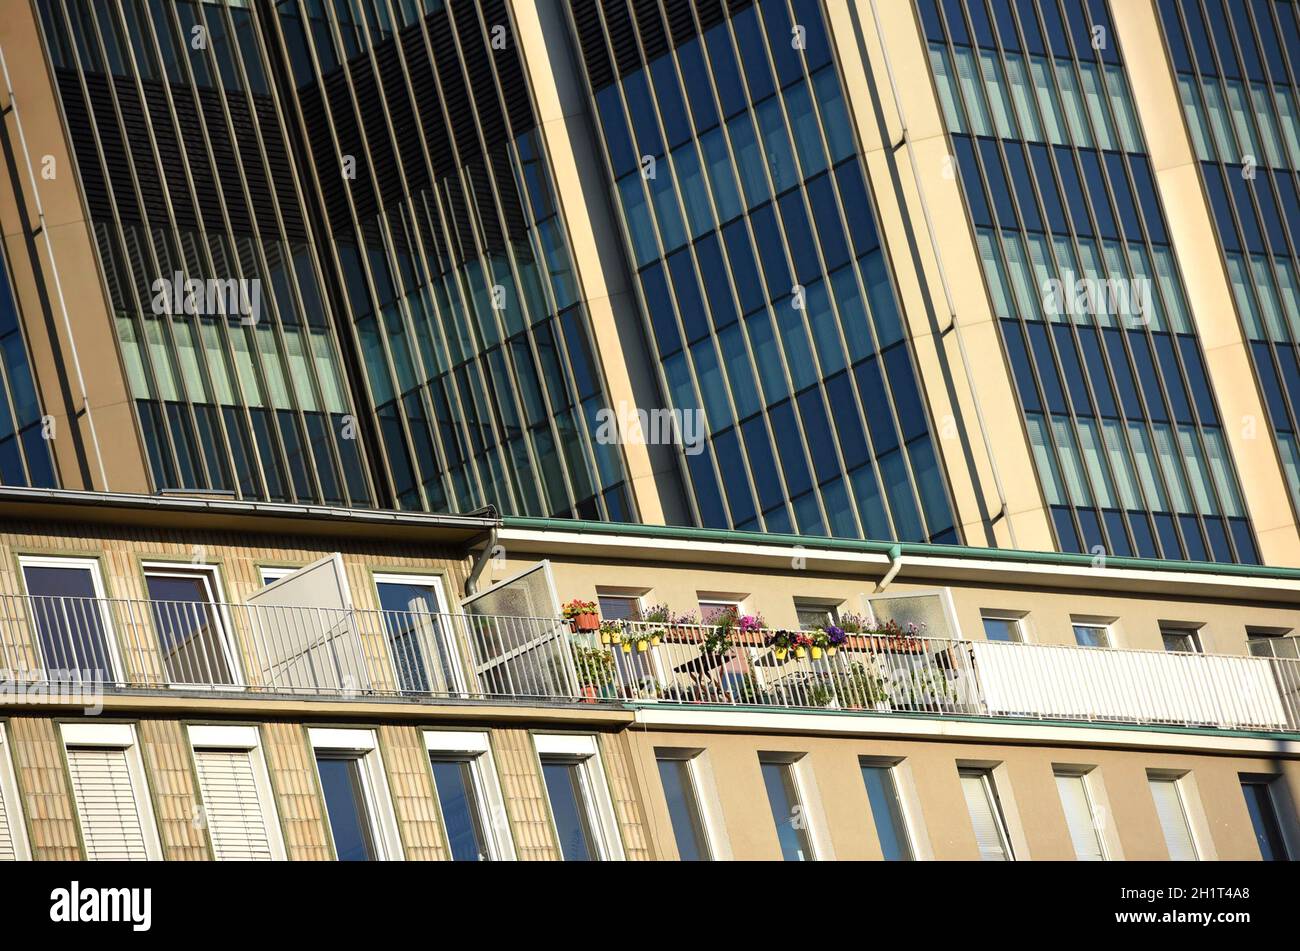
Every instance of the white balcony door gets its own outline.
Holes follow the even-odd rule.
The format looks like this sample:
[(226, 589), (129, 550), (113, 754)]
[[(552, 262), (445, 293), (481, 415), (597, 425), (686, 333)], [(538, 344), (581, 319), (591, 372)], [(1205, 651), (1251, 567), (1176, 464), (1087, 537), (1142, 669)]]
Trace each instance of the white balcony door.
[(21, 557), (20, 562), (40, 661), (45, 671), (71, 671), (56, 679), (81, 679), (94, 682), (117, 681), (122, 668), (107, 606), (98, 561), (91, 559)]
[(407, 692), (445, 694), (465, 694), (466, 684), (457, 644), (447, 606), (447, 600), (441, 577), (436, 576), (382, 574), (374, 576), (385, 629), (396, 667), (400, 689)]

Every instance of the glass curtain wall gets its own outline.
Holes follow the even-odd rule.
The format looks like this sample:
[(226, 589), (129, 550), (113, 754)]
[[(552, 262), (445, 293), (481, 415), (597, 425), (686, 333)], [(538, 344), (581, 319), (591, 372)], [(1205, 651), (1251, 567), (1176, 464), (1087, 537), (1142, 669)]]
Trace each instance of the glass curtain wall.
[(935, 82), (951, 139), (954, 161), (983, 263), (987, 284), (1060, 550), (1254, 564), (1257, 550), (1192, 321), (1128, 84), (1119, 44), (1104, 0), (1007, 0), (917, 0)]
[(678, 455), (697, 523), (709, 527), (920, 541), (957, 541), (952, 510), (873, 207), (870, 186), (819, 0), (663, 0), (577, 0), (565, 4), (643, 317), (644, 332), (668, 407), (702, 421), (703, 443)]

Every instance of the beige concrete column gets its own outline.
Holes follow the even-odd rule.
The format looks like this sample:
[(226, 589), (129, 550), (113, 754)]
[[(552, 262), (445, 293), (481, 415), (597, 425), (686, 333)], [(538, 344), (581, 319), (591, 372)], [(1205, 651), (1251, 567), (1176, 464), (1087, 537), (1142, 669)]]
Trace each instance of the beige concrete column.
[[(947, 473), (964, 537), (970, 545), (1052, 550), (1055, 546), (1046, 509), (986, 290), (973, 230), (969, 227), (939, 104), (932, 85), (927, 51), (910, 3), (876, 2), (853, 0), (828, 5), (830, 31), (844, 71), (849, 104), (864, 141), (871, 187), (916, 355), (922, 384), (937, 429), (936, 443)], [(902, 141), (902, 127), (880, 42), (883, 32), (916, 162), (915, 176), (907, 146), (893, 147)], [(943, 267), (972, 371), (966, 373), (940, 275)], [(993, 465), (1003, 483), (1010, 521), (996, 519), (1000, 507)], [(990, 450), (981, 434), (974, 390), (985, 420)]]
[(1248, 514), (1253, 522), (1264, 565), (1300, 565), (1300, 535), (1268, 421), (1268, 416), (1255, 384), (1250, 357), (1219, 248), (1219, 242), (1204, 191), (1173, 74), (1165, 54), (1155, 7), (1151, 0), (1130, 0), (1112, 6), (1112, 18), (1123, 50), (1129, 78), (1195, 324), (1205, 353), (1208, 375), (1220, 407), (1226, 439), (1238, 470)]
[[(6, 94), (2, 146), (6, 173), (0, 176), (0, 226), (3, 230), (4, 246), (44, 413), (53, 418), (53, 451), (64, 488), (149, 492), (147, 468), (88, 220), (84, 209), (50, 71), (46, 64), (33, 6), (16, 2), (8, 4), (0, 21), (0, 39), (36, 175), (54, 259), (50, 261), (36, 215), (36, 207), (14, 115)], [(71, 351), (75, 343), (85, 384), (84, 398)], [(54, 280), (56, 265), (68, 314), (67, 323)], [(92, 414), (104, 475), (86, 413)], [(44, 157), (52, 160), (53, 177), (43, 177)], [(83, 448), (80, 458), (72, 434), (75, 428)]]
[[(591, 320), (595, 343), (611, 408), (652, 409), (663, 406), (654, 368), (655, 356), (645, 346), (638, 304), (628, 280), (622, 240), (611, 208), (605, 171), (580, 80), (580, 65), (573, 58), (564, 10), (554, 0), (512, 2), (516, 32), (537, 109), (539, 125), (571, 246), (581, 291)], [(679, 489), (675, 448), (630, 441), (621, 447), (641, 523), (689, 522), (688, 509)]]

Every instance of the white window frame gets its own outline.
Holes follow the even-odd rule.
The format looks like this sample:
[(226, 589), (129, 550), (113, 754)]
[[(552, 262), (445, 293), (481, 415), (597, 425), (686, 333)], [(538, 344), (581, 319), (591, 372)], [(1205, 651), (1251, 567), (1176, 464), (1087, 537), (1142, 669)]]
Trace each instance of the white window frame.
[[(432, 618), (437, 634), (440, 649), (445, 649), (451, 661), (453, 683), (448, 685), (449, 691), (458, 694), (469, 694), (465, 662), (460, 653), (460, 642), (447, 617), (452, 611), (442, 576), (416, 573), (386, 572), (374, 574), (372, 580), (375, 590), (376, 604), (379, 603), (379, 587), (383, 584), (401, 584), (417, 586), (426, 586), (432, 589), (439, 609)], [(392, 656), (393, 666), (397, 665), (397, 656)], [(429, 664), (429, 658), (423, 658), (425, 664)], [(385, 610), (378, 608), (381, 617)], [(388, 644), (390, 655), (393, 647)], [(384, 629), (386, 640), (388, 632)]]
[[(94, 558), (20, 555), (18, 559), (23, 591), (27, 599), (30, 611), (30, 593), (25, 574), (25, 567), (40, 567), (81, 569), (89, 571), (102, 624), (106, 653), (114, 669), (105, 673), (105, 683), (125, 684), (125, 670), (110, 613), (99, 560)], [(34, 622), (32, 628), (32, 640), (43, 671), (48, 671), (50, 667), (40, 635)]]
[(27, 836), (23, 807), (7, 741), (6, 728), (7, 724), (0, 719), (0, 797), (4, 799), (5, 812), (8, 822), (8, 829), (16, 860), (22, 861), (31, 859), (30, 843)]
[(793, 597), (796, 622), (802, 630), (802, 625), (798, 620), (798, 616), (801, 611), (812, 612), (812, 611), (825, 612), (831, 619), (831, 624), (838, 624), (842, 606), (844, 602), (831, 599), (821, 599), (809, 597)]
[(187, 730), (192, 748), (196, 751), (204, 749), (246, 751), (250, 759), (256, 788), (273, 860), (282, 862), (286, 857), (279, 815), (271, 785), (269, 773), (261, 747), (258, 728), (251, 726), (188, 725)]
[(798, 801), (796, 805), (806, 820), (806, 829), (810, 852), (809, 861), (834, 861), (833, 843), (827, 833), (828, 825), (814, 782), (809, 772), (806, 753), (774, 750), (760, 750), (758, 754), (760, 769), (765, 764), (777, 764), (786, 766), (789, 770)]
[(707, 751), (698, 748), (655, 747), (656, 771), (660, 760), (671, 760), (685, 763), (687, 776), (702, 828), (708, 853), (707, 861), (729, 860), (732, 856), (723, 829), (722, 814), (716, 788), (708, 768)]
[[(916, 795), (911, 776), (904, 759), (858, 756), (859, 768), (869, 767), (887, 770), (892, 785), (912, 861), (920, 861), (930, 857), (928, 848), (922, 847), (923, 827), (919, 821), (920, 813), (919, 800)], [(878, 818), (872, 812), (871, 817), (878, 837)], [(870, 805), (868, 796), (868, 810)]]
[[(1106, 829), (1098, 821), (1098, 816), (1107, 814), (1101, 804), (1094, 781), (1095, 767), (1053, 764), (1053, 779), (1079, 779), (1088, 813), (1089, 826), (1097, 841), (1102, 862), (1110, 861), (1114, 858), (1112, 846)], [(1071, 834), (1071, 847), (1078, 859)], [(1065, 805), (1062, 799), (1062, 808), (1064, 812)], [(1060, 795), (1058, 786), (1058, 800)]]
[[(1276, 651), (1275, 643), (1281, 641), (1289, 641), (1300, 649), (1300, 641), (1293, 629), (1285, 628), (1269, 628), (1249, 625), (1245, 628), (1247, 653), (1252, 656), (1265, 657), (1277, 659), (1291, 659), (1289, 658), (1280, 658)], [(1251, 649), (1252, 644), (1269, 644), (1269, 650), (1267, 654), (1258, 654)]]
[[(159, 835), (155, 821), (148, 783), (141, 755), (135, 725), (127, 723), (78, 723), (61, 723), (61, 734), (65, 753), (70, 748), (101, 748), (122, 749), (125, 754), (134, 803), (141, 829), (147, 860), (161, 860), (163, 856)], [(85, 831), (74, 794), (72, 804), (78, 818), (78, 825), (84, 837)]]
[[(1165, 622), (1159, 625), (1159, 630), (1161, 637), (1162, 650), (1168, 653), (1180, 653), (1201, 654), (1205, 653), (1205, 648), (1199, 625), (1188, 623)], [(1187, 636), (1190, 640), (1192, 651), (1171, 651), (1164, 643), (1165, 635), (1178, 636)]]
[[(1187, 828), (1190, 841), (1197, 861), (1211, 861), (1217, 858), (1208, 833), (1208, 827), (1198, 799), (1190, 771), (1174, 771), (1149, 769), (1145, 772), (1148, 783), (1148, 794), (1151, 798), (1153, 811), (1155, 807), (1154, 794), (1150, 787), (1153, 782), (1169, 782), (1173, 785), (1181, 811), (1182, 818)], [(1161, 841), (1168, 847), (1168, 841), (1162, 828)]]
[[(219, 571), (215, 565), (159, 561), (146, 561), (140, 565), (146, 580), (145, 592), (148, 596), (147, 578), (151, 575), (178, 577), (201, 577), (205, 584), (212, 608), (219, 624), (218, 638), (229, 669), (233, 683), (229, 684), (177, 683), (169, 684), (171, 688), (194, 689), (244, 690), (245, 680), (241, 661), (234, 637), (235, 627), (231, 619)], [(156, 623), (151, 610), (150, 621)], [(154, 630), (155, 642), (158, 632)]]
[[(390, 791), (375, 732), (367, 729), (341, 728), (309, 728), (309, 737), (313, 752), (313, 768), (317, 754), (343, 754), (356, 759), (371, 830), (371, 835), (379, 861), (400, 861), (404, 857)], [(329, 829), (328, 810), (325, 806), (322, 798), (322, 815)], [(333, 834), (330, 828), (330, 841), (333, 848)], [(317, 771), (317, 783), (321, 779)]]
[[(1080, 648), (1093, 650), (1102, 649), (1117, 649), (1117, 643), (1115, 627), (1117, 619), (1090, 615), (1070, 615), (1070, 623), (1073, 646)], [(1103, 631), (1105, 643), (1098, 647), (1085, 646), (1079, 643), (1075, 627), (1097, 628)]]
[[(427, 729), (423, 731), (427, 756), (448, 756), (467, 761), (473, 778), (475, 798), (474, 807), (478, 812), (490, 861), (514, 861), (516, 854), (498, 774), (487, 732)], [(434, 796), (441, 814), (441, 804), (435, 782)]]
[[(983, 634), (983, 621), (988, 620), (1004, 621), (1010, 624), (1015, 635), (1010, 642), (1000, 642), (1005, 643), (1028, 644), (1030, 641), (1025, 620), (1028, 616), (1028, 612), (1005, 609), (980, 609), (981, 633)], [(984, 638), (986, 642), (1000, 643), (996, 641), (990, 641), (985, 633)]]
[(257, 570), (263, 589), (267, 588), (279, 581), (299, 571), (301, 567), (272, 566), (258, 565)]
[[(970, 774), (974, 774), (979, 780), (991, 811), (1005, 855), (1006, 861), (1011, 862), (1017, 861), (1018, 856), (1013, 844), (1009, 818), (994, 775), (996, 767), (977, 765), (964, 765), (958, 764), (959, 780), (970, 778)], [(964, 803), (967, 808), (968, 821), (973, 824), (973, 819), (970, 815), (969, 803)]]
[[(576, 764), (584, 795), (588, 824), (594, 835), (597, 858), (603, 861), (622, 861), (625, 857), (621, 837), (596, 736), (592, 734), (569, 734), (535, 733), (533, 737), (539, 772), (544, 758), (562, 759)], [(552, 817), (548, 794), (548, 808), (554, 840), (559, 842), (559, 833)]]

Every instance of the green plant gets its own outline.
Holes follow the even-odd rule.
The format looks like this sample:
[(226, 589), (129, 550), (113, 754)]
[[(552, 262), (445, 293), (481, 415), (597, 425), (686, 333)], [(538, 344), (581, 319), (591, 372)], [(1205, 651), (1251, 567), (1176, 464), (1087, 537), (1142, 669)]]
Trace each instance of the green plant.
[(906, 696), (909, 704), (929, 706), (950, 703), (956, 700), (956, 691), (942, 671), (931, 668), (923, 668), (912, 671), (905, 679), (901, 674), (896, 682)]
[(842, 679), (844, 684), (843, 694), (846, 705), (857, 707), (870, 707), (889, 699), (889, 694), (884, 679), (874, 668), (863, 662), (854, 662), (849, 665)]
[(614, 658), (610, 650), (599, 647), (586, 647), (580, 644), (574, 643), (572, 649), (575, 669), (579, 683), (584, 686), (604, 686), (611, 682), (614, 670)]
[(618, 622), (612, 621), (603, 621), (600, 625), (598, 633), (602, 643), (619, 643), (623, 635), (623, 627)]
[(806, 689), (806, 697), (809, 706), (820, 707), (828, 707), (834, 699), (834, 694), (828, 686), (822, 683), (814, 683)]

